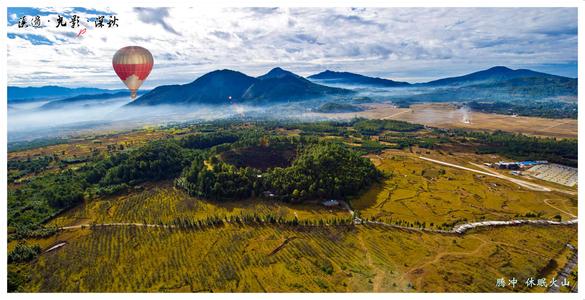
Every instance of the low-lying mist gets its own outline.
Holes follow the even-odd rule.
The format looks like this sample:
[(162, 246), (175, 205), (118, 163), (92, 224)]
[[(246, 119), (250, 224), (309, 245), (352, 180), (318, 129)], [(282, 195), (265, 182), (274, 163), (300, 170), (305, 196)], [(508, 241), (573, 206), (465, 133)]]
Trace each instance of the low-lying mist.
[(48, 101), (41, 101), (23, 104), (10, 104), (8, 112), (8, 141), (13, 142), (43, 138), (74, 135), (78, 133), (101, 130), (116, 130), (137, 128), (147, 125), (161, 125), (189, 121), (206, 121), (229, 118), (243, 118), (280, 119), (303, 118), (303, 114), (321, 102), (299, 103), (282, 103), (270, 105), (249, 105), (243, 104), (175, 106), (171, 105), (147, 106), (124, 106), (131, 101), (127, 98), (117, 98), (106, 101), (99, 101), (66, 105), (57, 109), (45, 109), (41, 107)]
[(362, 97), (385, 98), (389, 97), (394, 98), (398, 98), (411, 96), (419, 94), (429, 93), (437, 89), (433, 87), (413, 86), (395, 87), (382, 87), (372, 86), (357, 84), (349, 84), (336, 82), (316, 80), (312, 80), (313, 82), (324, 85), (334, 87), (348, 89), (356, 92), (360, 96)]
[(300, 101), (294, 101), (270, 104), (240, 104), (236, 102), (223, 105), (191, 105), (187, 106), (171, 105), (147, 106), (125, 106), (132, 101), (126, 97), (97, 100), (78, 101), (69, 103), (64, 103), (58, 107), (52, 106), (47, 107), (48, 101), (40, 101), (21, 103), (9, 103), (8, 116), (8, 142), (15, 142), (43, 138), (70, 136), (85, 132), (104, 130), (117, 130), (137, 128), (148, 125), (162, 125), (170, 123), (206, 121), (230, 118), (273, 120), (291, 120), (314, 121), (322, 120), (328, 118), (309, 113), (323, 104), (329, 102), (357, 104), (371, 102), (390, 102), (394, 99), (422, 92), (415, 88), (391, 88), (359, 87), (343, 85), (339, 87), (351, 87), (356, 93), (350, 96), (338, 97), (330, 97)]

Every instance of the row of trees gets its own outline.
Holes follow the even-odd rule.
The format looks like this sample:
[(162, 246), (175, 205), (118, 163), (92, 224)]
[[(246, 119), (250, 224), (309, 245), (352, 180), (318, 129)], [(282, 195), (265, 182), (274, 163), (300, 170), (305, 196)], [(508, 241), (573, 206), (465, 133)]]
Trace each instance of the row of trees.
[(203, 149), (210, 148), (217, 145), (228, 143), (233, 143), (239, 140), (240, 137), (237, 134), (229, 132), (220, 132), (216, 133), (204, 134), (191, 135), (181, 139), (180, 143), (182, 147), (193, 149)]
[(401, 136), (386, 134), (387, 135), (380, 136), (378, 140), (382, 141), (395, 144), (395, 148), (402, 149), (408, 148), (415, 145), (426, 149), (434, 149), (437, 145), (448, 142), (448, 140), (444, 138), (440, 138), (425, 136), (406, 136), (408, 135)]
[(477, 153), (494, 153), (519, 160), (546, 160), (553, 162), (571, 166), (577, 166), (578, 150), (578, 144), (576, 139), (561, 139), (551, 138), (533, 137), (520, 134), (509, 133), (501, 131), (489, 132), (480, 132), (454, 129), (438, 131), (443, 135), (458, 138), (464, 138), (479, 144), (477, 148)]
[[(291, 226), (304, 226), (345, 225), (352, 225), (354, 220), (350, 217), (345, 217), (322, 219), (311, 219), (285, 218), (271, 214), (258, 215), (260, 214), (248, 214), (227, 216), (222, 218), (217, 216), (209, 216), (204, 219), (184, 218), (178, 218), (173, 220), (170, 225), (172, 225), (176, 228), (185, 229), (203, 229), (211, 227), (216, 227), (225, 225), (226, 223), (238, 225), (260, 225), (267, 224)], [(160, 224), (162, 228), (166, 224)]]

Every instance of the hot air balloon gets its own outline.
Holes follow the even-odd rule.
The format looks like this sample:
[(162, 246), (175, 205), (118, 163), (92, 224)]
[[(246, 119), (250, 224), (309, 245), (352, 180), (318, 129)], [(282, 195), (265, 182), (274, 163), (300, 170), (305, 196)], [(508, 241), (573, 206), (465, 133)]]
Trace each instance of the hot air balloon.
[(154, 62), (152, 54), (145, 48), (137, 46), (128, 46), (118, 50), (115, 54), (112, 61), (113, 67), (117, 75), (121, 79), (131, 92), (131, 98), (136, 99), (136, 93), (138, 89), (151, 72)]

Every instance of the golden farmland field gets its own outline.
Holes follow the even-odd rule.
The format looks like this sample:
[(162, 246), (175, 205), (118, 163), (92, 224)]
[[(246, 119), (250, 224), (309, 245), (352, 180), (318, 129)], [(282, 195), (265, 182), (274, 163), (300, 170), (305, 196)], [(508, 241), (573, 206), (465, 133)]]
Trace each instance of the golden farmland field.
[[(497, 278), (524, 278), (551, 275), (541, 273), (550, 260), (563, 260), (565, 243), (575, 241), (576, 228), (563, 226), (551, 228), (528, 226), (482, 230), (459, 236), (415, 233), (397, 230), (389, 230), (375, 226), (302, 227), (228, 226), (200, 231), (143, 228), (138, 227), (83, 229), (81, 233), (67, 239), (68, 244), (60, 249), (43, 255), (30, 266), (31, 284), (27, 286), (27, 291), (95, 292), (130, 291), (220, 292), (237, 291), (253, 292), (318, 291), (425, 291), (510, 292), (511, 288), (496, 289), (494, 284)], [(55, 241), (63, 239), (66, 232), (51, 239)]]
[[(467, 171), (440, 165), (420, 159), (418, 154), (401, 151), (389, 151), (371, 158), (377, 163), (377, 167), (391, 175), (387, 179), (351, 201), (353, 208), (360, 211), (362, 217), (393, 223), (401, 221), (409, 223), (424, 222), (427, 228), (450, 227), (456, 224), (484, 220), (505, 220), (521, 218), (531, 214), (538, 215), (540, 219), (551, 219), (558, 214), (564, 220), (573, 219), (577, 212), (577, 196), (560, 193), (532, 191), (508, 181)], [(424, 154), (431, 157), (443, 157), (453, 162), (463, 162), (463, 155), (441, 156), (435, 152), (425, 150)]]
[[(510, 292), (510, 287), (497, 289), (494, 284), (497, 278), (551, 277), (560, 270), (572, 252), (566, 249), (567, 242), (576, 245), (577, 227), (556, 226), (552, 227), (524, 226), (475, 230), (462, 235), (450, 235), (393, 229), (375, 225), (347, 226), (300, 226), (226, 225), (200, 230), (160, 228), (147, 228), (135, 226), (101, 227), (66, 230), (48, 239), (28, 240), (47, 249), (60, 242), (66, 242), (66, 246), (42, 255), (25, 271), (32, 279), (26, 291), (101, 292), (121, 291), (214, 292), (354, 291), (429, 292)], [(381, 155), (379, 169), (393, 172), (390, 178), (350, 202), (363, 218), (387, 221), (426, 222), (426, 228), (438, 228), (439, 224), (491, 220), (506, 220), (529, 211), (542, 212), (541, 218), (552, 218), (559, 211), (541, 204), (544, 198), (555, 199), (555, 204), (576, 213), (575, 199), (561, 195), (550, 195), (524, 190), (512, 183), (497, 179), (479, 178), (463, 170), (445, 169), (443, 176), (438, 176), (443, 167), (419, 160), (406, 152)], [(128, 195), (90, 201), (54, 219), (50, 225), (60, 226), (124, 222), (156, 224), (161, 223), (171, 224), (174, 219), (184, 217), (200, 219), (211, 216), (225, 217), (245, 214), (278, 212), (285, 218), (314, 219), (347, 217), (350, 213), (340, 208), (330, 210), (315, 204), (292, 204), (254, 200), (220, 203), (192, 198), (168, 183), (145, 187)], [(545, 291), (541, 288), (516, 287), (516, 291)], [(546, 266), (555, 261), (552, 269)]]

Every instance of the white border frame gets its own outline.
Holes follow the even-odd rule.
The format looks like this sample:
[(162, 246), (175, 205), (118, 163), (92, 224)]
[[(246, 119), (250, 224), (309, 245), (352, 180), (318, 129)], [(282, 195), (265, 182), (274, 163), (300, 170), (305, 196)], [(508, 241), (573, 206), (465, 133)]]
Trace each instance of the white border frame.
[[(578, 7), (578, 46), (584, 43), (585, 19), (583, 11), (585, 1), (581, 0), (473, 0), (445, 0), (441, 1), (423, 0), (308, 0), (285, 1), (281, 0), (268, 1), (264, 0), (222, 0), (189, 2), (177, 0), (148, 0), (128, 1), (124, 4), (111, 0), (64, 0), (60, 1), (50, 0), (0, 0), (0, 58), (0, 84), (1, 88), (0, 123), (0, 164), (2, 168), (0, 172), (0, 209), (2, 220), (0, 231), (0, 257), (2, 269), (0, 273), (0, 291), (5, 295), (7, 290), (7, 203), (7, 97), (7, 48), (6, 44), (7, 34), (7, 7), (109, 7), (113, 8), (120, 7), (228, 7)], [(433, 294), (370, 293), (366, 294), (341, 293), (317, 294), (301, 295), (308, 298), (323, 298), (340, 300), (358, 297), (367, 297), (371, 299), (407, 298), (412, 299), (424, 299), (428, 298), (445, 299), (493, 299), (495, 294), (462, 293), (456, 294), (449, 293)], [(251, 293), (234, 295), (228, 294), (200, 294), (196, 295), (188, 294), (173, 294), (172, 297), (187, 299), (194, 297), (221, 299), (229, 299), (234, 296), (243, 299), (268, 299), (274, 297), (285, 299), (292, 299), (300, 294), (286, 293), (276, 295)], [(528, 293), (522, 294), (512, 293), (498, 294), (497, 298), (546, 299), (583, 299), (585, 284), (583, 279), (579, 284), (580, 294), (540, 294)], [(10, 299), (41, 299), (54, 298), (77, 299), (81, 297), (91, 299), (98, 299), (107, 296), (102, 294), (19, 294), (11, 293), (6, 295)], [(579, 103), (581, 102), (585, 91), (582, 80), (585, 76), (585, 72), (580, 59), (582, 55), (578, 55)], [(582, 237), (584, 226), (581, 222), (578, 227), (579, 235), (579, 248), (585, 249), (585, 241)], [(150, 299), (167, 297), (165, 294), (142, 294), (138, 297)], [(583, 140), (585, 126), (583, 120), (579, 124), (578, 140)], [(582, 167), (579, 172), (579, 186), (585, 186), (585, 172)], [(132, 295), (119, 293), (106, 295), (116, 299), (126, 298)], [(585, 146), (579, 145), (579, 156), (584, 157)], [(579, 204), (579, 213), (583, 214), (585, 204)], [(583, 193), (578, 194), (579, 203), (585, 200)], [(585, 118), (585, 114), (580, 108), (579, 119)], [(581, 255), (578, 265), (582, 266), (585, 258)]]

